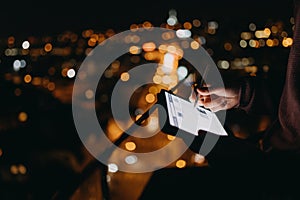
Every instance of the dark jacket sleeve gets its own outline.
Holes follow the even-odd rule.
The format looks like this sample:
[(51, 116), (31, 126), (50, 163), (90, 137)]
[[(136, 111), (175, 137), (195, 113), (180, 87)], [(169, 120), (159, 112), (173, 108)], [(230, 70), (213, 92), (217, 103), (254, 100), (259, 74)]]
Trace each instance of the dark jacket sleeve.
[(278, 107), (280, 96), (281, 88), (278, 86), (276, 92), (273, 92), (270, 82), (263, 74), (259, 74), (255, 77), (251, 76), (245, 77), (241, 77), (238, 84), (240, 85), (239, 92), (239, 98), (240, 96), (239, 104), (235, 107), (242, 110), (249, 114), (268, 115), (274, 117), (276, 116), (278, 111), (276, 108)]
[(286, 72), (286, 77), (284, 86), (282, 94), (280, 101), (278, 112), (278, 120), (273, 129), (270, 130), (268, 140), (264, 143), (268, 143), (273, 148), (284, 150), (291, 150), (300, 149), (300, 0), (294, 0), (294, 10), (295, 24), (293, 36), (293, 44), (290, 51)]

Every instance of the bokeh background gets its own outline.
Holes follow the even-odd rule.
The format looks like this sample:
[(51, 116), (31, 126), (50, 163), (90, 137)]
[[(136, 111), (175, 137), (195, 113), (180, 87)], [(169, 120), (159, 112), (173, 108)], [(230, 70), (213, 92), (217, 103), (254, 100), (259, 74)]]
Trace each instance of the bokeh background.
[[(108, 1), (54, 1), (26, 1), (16, 2), (12, 1), (1, 4), (0, 60), (0, 199), (51, 199), (59, 190), (69, 190), (71, 199), (99, 199), (103, 197), (102, 168), (94, 168), (93, 176), (88, 176), (84, 181), (79, 181), (82, 172), (93, 158), (86, 150), (79, 139), (72, 119), (72, 88), (78, 69), (89, 52), (106, 39), (120, 32), (141, 27), (162, 27), (174, 30), (185, 30), (184, 36), (193, 38), (196, 43), (190, 44), (190, 48), (205, 48), (223, 74), (231, 78), (247, 75), (252, 76), (262, 75), (270, 86), (275, 106), (270, 108), (275, 112), (284, 80), (285, 69), (292, 40), (294, 23), (292, 1), (275, 2), (271, 1), (179, 1), (124, 1), (120, 2)], [(109, 110), (110, 95), (115, 82), (120, 79), (125, 80), (129, 78), (126, 71), (137, 65), (151, 61), (147, 49), (140, 47), (143, 53), (131, 51), (108, 66), (103, 78), (103, 83), (97, 95), (85, 90), (86, 99), (97, 96), (97, 110), (99, 114), (99, 121), (107, 131), (108, 136), (113, 140), (120, 136), (120, 130), (116, 127)], [(133, 174), (118, 171), (115, 166), (105, 176), (112, 199), (138, 199), (153, 173)], [(273, 116), (269, 112), (249, 115), (234, 109), (228, 112), (227, 119), (229, 126), (237, 137), (246, 138), (250, 135), (262, 132), (270, 125)], [(119, 146), (129, 151), (150, 151), (160, 147), (175, 139), (165, 134), (160, 134), (148, 140), (129, 138)], [(167, 167), (182, 170), (190, 167), (208, 166), (204, 157), (188, 150), (183, 156)], [(157, 88), (148, 86), (143, 92), (137, 92), (134, 102), (144, 110), (154, 102)], [(81, 184), (72, 189), (67, 186), (77, 182)], [(149, 51), (153, 44), (145, 44)], [(141, 114), (135, 111), (135, 115)]]

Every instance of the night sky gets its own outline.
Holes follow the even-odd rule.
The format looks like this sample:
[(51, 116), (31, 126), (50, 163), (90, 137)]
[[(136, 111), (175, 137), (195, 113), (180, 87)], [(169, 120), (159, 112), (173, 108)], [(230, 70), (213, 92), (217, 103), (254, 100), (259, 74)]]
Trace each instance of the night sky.
[(168, 17), (168, 13), (170, 9), (176, 9), (178, 21), (191, 20), (195, 18), (211, 20), (229, 20), (233, 23), (241, 23), (245, 20), (255, 20), (264, 23), (268, 18), (277, 19), (283, 18), (292, 16), (292, 1), (290, 0), (278, 3), (270, 0), (262, 1), (256, 0), (248, 1), (237, 1), (231, 0), (227, 1), (215, 0), (205, 1), (201, 0), (197, 1), (187, 0), (177, 1), (110, 1), (61, 1), (63, 0), (42, 1), (30, 0), (17, 2), (12, 1), (4, 3), (1, 7), (0, 17), (2, 26), (0, 32), (1, 36), (18, 35), (22, 36), (37, 35), (35, 36), (54, 34), (60, 33), (66, 30), (75, 31), (80, 31), (87, 28), (91, 28), (99, 30), (104, 30), (111, 28), (117, 31), (124, 31), (129, 29), (130, 24), (135, 23), (141, 23), (147, 20), (157, 26), (166, 21)]

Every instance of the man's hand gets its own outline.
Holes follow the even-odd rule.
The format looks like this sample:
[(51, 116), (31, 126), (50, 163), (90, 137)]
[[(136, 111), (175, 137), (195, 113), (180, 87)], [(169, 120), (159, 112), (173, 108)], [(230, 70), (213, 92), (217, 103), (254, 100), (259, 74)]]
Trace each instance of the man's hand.
[(219, 88), (203, 87), (201, 88), (197, 88), (196, 90), (198, 94), (196, 94), (194, 89), (193, 88), (190, 96), (189, 99), (191, 102), (195, 102), (196, 98), (196, 95), (198, 95), (198, 103), (199, 105), (211, 110), (211, 111), (216, 112), (221, 110), (225, 110), (233, 108), (239, 105), (239, 90), (235, 88)]

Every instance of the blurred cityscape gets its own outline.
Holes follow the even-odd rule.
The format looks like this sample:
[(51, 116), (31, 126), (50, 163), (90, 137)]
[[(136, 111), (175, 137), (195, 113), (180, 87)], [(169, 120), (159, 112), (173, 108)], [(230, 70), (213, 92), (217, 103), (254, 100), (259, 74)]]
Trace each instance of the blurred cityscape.
[[(105, 40), (125, 30), (88, 28), (80, 30), (66, 30), (58, 34), (37, 34), (23, 38), (19, 34), (0, 37), (0, 92), (1, 96), (0, 113), (0, 199), (49, 199), (60, 188), (67, 184), (82, 171), (91, 158), (79, 138), (74, 125), (72, 113), (72, 93), (75, 76), (86, 76), (77, 73), (82, 63), (86, 57), (97, 45), (101, 45)], [(90, 90), (84, 91), (84, 96), (88, 99), (96, 97), (96, 107), (99, 114), (99, 122), (107, 132), (108, 137), (112, 140), (116, 140), (121, 133), (111, 116), (110, 105), (110, 97), (115, 83), (119, 80), (125, 81), (130, 78), (129, 70), (136, 66), (149, 62), (160, 62), (172, 49), (178, 52), (185, 48), (197, 49), (203, 47), (213, 59), (222, 74), (231, 77), (263, 75), (269, 82), (275, 96), (279, 97), (284, 78), (284, 74), (290, 48), (293, 43), (293, 35), (294, 19), (292, 14), (284, 15), (280, 18), (264, 17), (259, 21), (235, 20), (224, 18), (217, 18), (212, 20), (207, 18), (195, 18), (187, 20), (179, 20), (177, 16), (180, 11), (171, 8), (159, 24), (155, 24), (148, 20), (129, 24), (127, 29), (132, 31), (131, 37), (123, 39), (132, 45), (127, 54), (123, 55), (108, 66), (100, 82), (99, 90), (96, 95)], [(137, 175), (128, 174), (109, 169), (107, 179), (114, 199), (135, 199), (139, 195), (151, 174)], [(250, 116), (238, 111), (229, 111), (227, 117), (228, 123), (237, 137), (246, 137), (250, 134), (265, 130), (270, 123), (271, 117), (266, 114)], [(139, 47), (135, 45), (140, 38), (134, 33), (140, 28), (150, 28), (159, 27), (175, 30), (176, 35), (167, 34), (161, 36), (167, 40), (173, 37), (192, 38), (193, 42), (174, 47), (166, 46), (155, 46), (155, 43), (148, 42)], [(159, 134), (148, 140), (130, 138), (120, 146), (126, 150), (139, 152), (148, 151), (162, 147), (174, 138), (164, 134)], [(159, 90), (158, 86), (153, 85), (146, 88), (135, 96), (133, 114), (137, 119), (141, 113), (138, 109), (145, 110), (155, 101), (155, 96)], [(184, 75), (189, 67), (180, 61), (180, 57), (171, 57), (178, 62), (173, 67), (175, 74), (174, 80), (163, 78), (163, 75), (153, 77), (153, 82), (158, 85), (162, 85), (168, 88), (177, 84), (180, 77)], [(185, 154), (168, 167), (183, 168), (190, 166), (201, 166), (207, 164), (204, 158), (187, 150)], [(135, 194), (127, 194), (120, 192), (119, 188), (129, 188), (128, 181), (134, 184), (134, 179), (139, 186)]]

